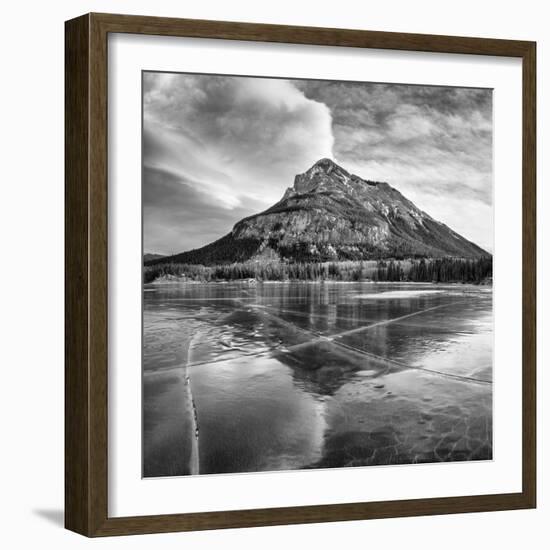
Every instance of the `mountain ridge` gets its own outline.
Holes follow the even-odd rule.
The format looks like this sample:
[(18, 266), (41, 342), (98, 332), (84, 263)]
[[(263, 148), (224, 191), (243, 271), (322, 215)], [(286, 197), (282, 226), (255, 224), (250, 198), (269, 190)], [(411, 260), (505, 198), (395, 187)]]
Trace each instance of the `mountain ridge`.
[(157, 260), (165, 257), (165, 255), (156, 253), (146, 252), (143, 255), (143, 262), (145, 263), (153, 260)]
[(329, 158), (322, 158), (304, 172), (296, 175), (292, 187), (287, 188), (280, 200), (265, 210), (242, 219), (234, 225), (230, 232), (206, 246), (148, 262), (147, 266), (162, 262), (172, 262), (207, 265), (224, 264), (266, 258), (294, 262), (384, 259), (411, 257), (455, 257), (470, 258), (491, 257), (489, 253), (424, 212), (388, 183), (364, 179), (349, 172)]

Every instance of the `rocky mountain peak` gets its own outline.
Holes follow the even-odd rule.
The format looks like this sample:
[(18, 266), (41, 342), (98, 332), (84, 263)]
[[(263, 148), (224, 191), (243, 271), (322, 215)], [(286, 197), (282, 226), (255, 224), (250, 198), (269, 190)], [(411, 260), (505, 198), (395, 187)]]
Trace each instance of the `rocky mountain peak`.
[(315, 163), (310, 169), (311, 170), (315, 169), (324, 171), (329, 173), (333, 170), (346, 171), (330, 158), (322, 158)]
[(304, 173), (296, 175), (294, 182), (294, 190), (300, 194), (308, 193), (330, 189), (330, 184), (349, 181), (352, 177), (348, 172), (332, 160), (328, 158), (322, 158)]

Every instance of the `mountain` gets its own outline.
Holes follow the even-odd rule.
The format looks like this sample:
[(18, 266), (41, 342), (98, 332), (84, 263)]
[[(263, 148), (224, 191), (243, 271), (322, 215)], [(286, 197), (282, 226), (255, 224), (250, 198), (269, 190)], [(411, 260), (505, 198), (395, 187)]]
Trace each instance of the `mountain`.
[(149, 262), (153, 260), (157, 260), (165, 257), (164, 255), (153, 253), (144, 253), (143, 258), (143, 262), (145, 263)]
[(388, 183), (366, 180), (348, 172), (330, 159), (321, 159), (304, 173), (296, 176), (293, 187), (288, 188), (279, 202), (266, 210), (238, 221), (229, 234), (204, 247), (150, 262), (147, 265), (169, 261), (182, 263), (212, 265), (246, 261), (252, 259), (285, 259), (289, 261), (326, 261), (418, 257), (454, 257), (469, 258), (490, 257), (489, 253), (421, 210)]

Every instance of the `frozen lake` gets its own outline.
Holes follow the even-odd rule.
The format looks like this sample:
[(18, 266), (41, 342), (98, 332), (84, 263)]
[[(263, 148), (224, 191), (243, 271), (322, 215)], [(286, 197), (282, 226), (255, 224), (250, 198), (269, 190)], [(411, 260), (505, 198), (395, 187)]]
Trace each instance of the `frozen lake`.
[(400, 464), (445, 461), (483, 460), (492, 459), (492, 288), (488, 286), (362, 283), (171, 283), (146, 285), (144, 295), (143, 404), (143, 476), (161, 476)]

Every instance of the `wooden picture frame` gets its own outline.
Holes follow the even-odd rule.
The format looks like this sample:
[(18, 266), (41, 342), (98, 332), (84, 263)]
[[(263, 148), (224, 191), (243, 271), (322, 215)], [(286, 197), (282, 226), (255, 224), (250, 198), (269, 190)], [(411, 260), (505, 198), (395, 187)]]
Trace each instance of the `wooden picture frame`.
[[(66, 22), (65, 31), (66, 122), (65, 147), (66, 324), (65, 343), (65, 528), (88, 536), (102, 536), (383, 518), (531, 508), (536, 506), (536, 114), (536, 43), (523, 41), (350, 30), (103, 14), (88, 14)], [(523, 74), (523, 207), (523, 323), (522, 406), (523, 410), (522, 491), (516, 493), (310, 506), (131, 517), (108, 517), (108, 414), (107, 397), (108, 361), (107, 338), (108, 311), (107, 116), (107, 38), (109, 33), (121, 33), (317, 45), (344, 46), (427, 52), (516, 57), (521, 59)]]

